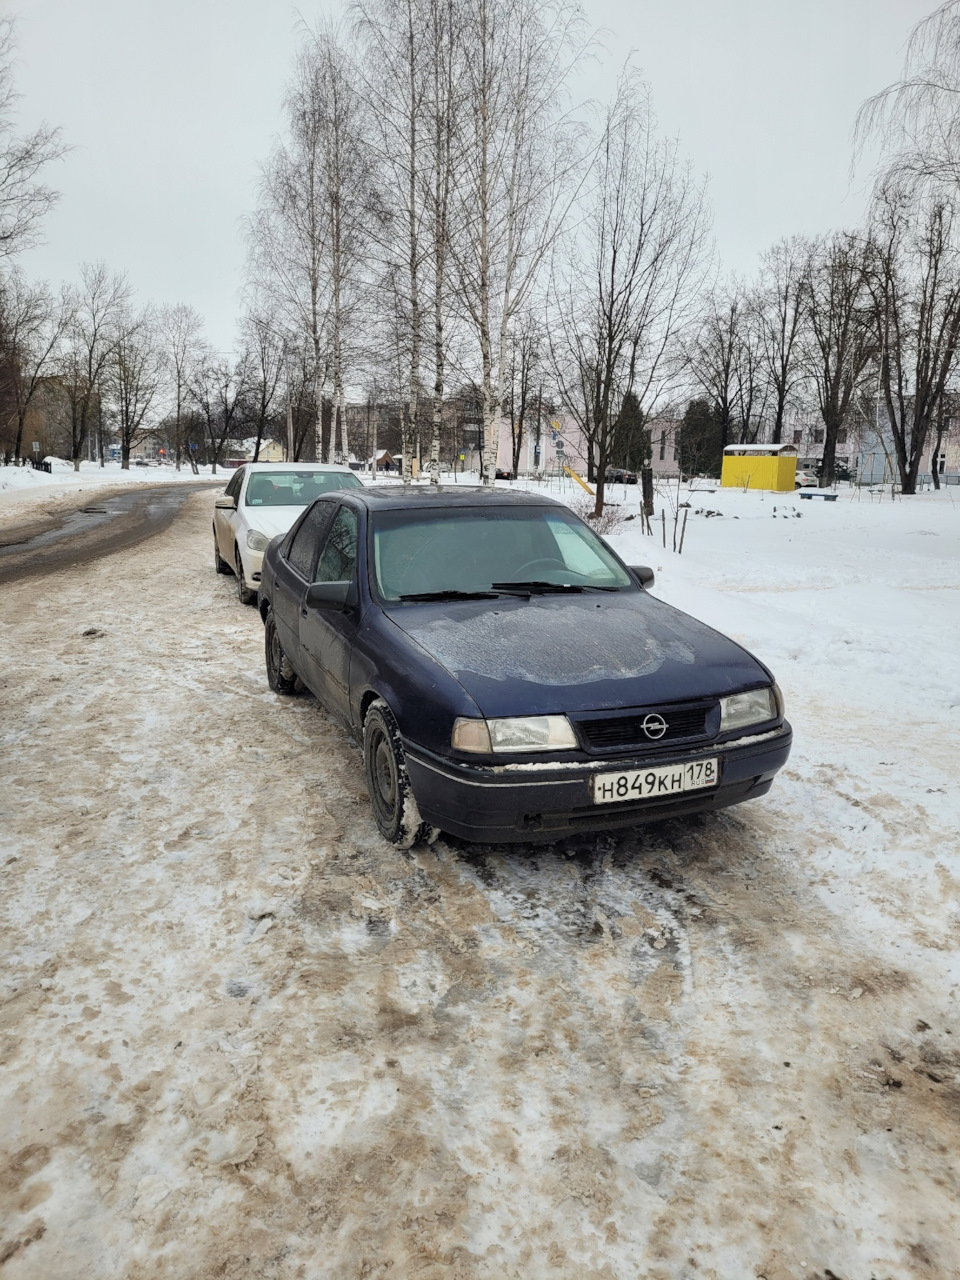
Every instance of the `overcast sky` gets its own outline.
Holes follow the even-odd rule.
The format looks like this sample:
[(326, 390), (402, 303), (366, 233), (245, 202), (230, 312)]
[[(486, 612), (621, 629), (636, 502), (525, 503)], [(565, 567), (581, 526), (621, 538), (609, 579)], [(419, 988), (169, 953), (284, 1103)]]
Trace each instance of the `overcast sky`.
[[(297, 36), (298, 12), (312, 21), (322, 11), (304, 2), (297, 8), (280, 0), (22, 0), (18, 8), (20, 120), (25, 127), (43, 120), (61, 126), (74, 151), (49, 174), (63, 198), (46, 223), (46, 244), (23, 258), (29, 274), (55, 282), (76, 278), (81, 263), (101, 259), (127, 274), (142, 300), (190, 303), (204, 316), (212, 343), (226, 350), (233, 343), (245, 252), (241, 219), (254, 203), (257, 168), (281, 127), (280, 103)], [(928, 0), (587, 0), (589, 21), (610, 31), (610, 60), (590, 73), (588, 92), (598, 98), (607, 92), (625, 55), (632, 48), (647, 78), (663, 131), (677, 136), (697, 171), (708, 174), (718, 250), (727, 267), (750, 274), (758, 253), (785, 234), (820, 232), (857, 221), (863, 211), (866, 174), (850, 181), (851, 127), (860, 101), (898, 76), (909, 30), (934, 4)]]

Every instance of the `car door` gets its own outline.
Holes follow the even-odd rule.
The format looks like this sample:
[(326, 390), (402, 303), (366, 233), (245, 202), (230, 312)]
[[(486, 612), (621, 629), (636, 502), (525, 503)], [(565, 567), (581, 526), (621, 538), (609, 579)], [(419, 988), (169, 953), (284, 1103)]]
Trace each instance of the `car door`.
[(359, 620), (358, 593), (356, 588), (359, 522), (357, 511), (346, 504), (341, 504), (326, 532), (313, 576), (315, 582), (353, 582), (354, 589), (344, 610), (327, 607), (301, 607), (299, 623), (300, 647), (308, 673), (307, 682), (332, 712), (349, 722), (349, 688), (350, 658)]
[(220, 556), (233, 568), (234, 562), (234, 547), (236, 540), (235, 529), (240, 492), (247, 469), (240, 466), (231, 478), (224, 491), (224, 497), (233, 497), (235, 509), (214, 508), (214, 527)]
[(276, 621), (281, 647), (301, 677), (312, 689), (313, 685), (300, 650), (299, 626), (302, 603), (308, 584), (312, 581), (323, 535), (336, 508), (336, 501), (322, 498), (309, 507), (275, 562), (274, 581), (271, 603)]

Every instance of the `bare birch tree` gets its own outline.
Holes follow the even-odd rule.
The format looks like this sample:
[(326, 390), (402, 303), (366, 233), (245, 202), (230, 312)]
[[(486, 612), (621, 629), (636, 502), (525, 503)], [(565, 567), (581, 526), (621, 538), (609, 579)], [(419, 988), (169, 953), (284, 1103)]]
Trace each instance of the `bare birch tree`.
[(585, 49), (583, 18), (579, 6), (566, 0), (463, 0), (464, 28), (463, 72), (464, 95), (456, 141), (457, 201), (451, 247), (456, 266), (460, 302), (474, 332), (479, 352), (483, 415), (482, 481), (493, 484), (511, 321), (530, 301), (543, 265), (583, 177), (583, 142), (563, 112), (568, 82)]
[[(313, 348), (313, 377), (318, 453), (345, 459), (349, 452), (345, 408), (345, 392), (351, 325), (356, 312), (370, 240), (370, 219), (378, 216), (362, 98), (355, 87), (356, 75), (336, 28), (322, 24), (315, 29), (305, 28), (286, 102), (287, 135), (262, 172), (260, 208), (250, 224), (253, 274), (259, 287), (297, 315)], [(322, 413), (324, 384), (332, 382), (333, 422), (330, 440), (324, 439)]]
[(458, 74), (462, 64), (463, 52), (459, 7), (450, 0), (429, 0), (428, 44), (431, 70), (426, 99), (427, 139), (427, 163), (424, 178), (428, 216), (428, 235), (433, 372), (429, 466), (431, 484), (440, 483), (440, 445), (448, 360), (448, 343), (452, 294), (450, 276), (452, 207), (456, 190), (455, 149), (462, 105)]
[[(696, 307), (709, 263), (708, 220), (702, 185), (680, 161), (676, 145), (658, 137), (646, 85), (630, 68), (620, 78), (615, 99), (606, 112), (588, 195), (579, 210), (582, 220), (555, 275), (551, 337), (551, 359), (564, 406), (572, 413), (589, 446), (596, 482), (596, 515), (602, 514), (606, 468), (621, 406), (632, 392), (638, 411), (649, 421), (674, 375), (678, 340)], [(649, 441), (645, 466), (649, 476)]]
[(68, 329), (63, 379), (69, 412), (71, 439), (71, 456), (75, 470), (79, 471), (84, 449), (102, 407), (101, 385), (105, 368), (114, 353), (119, 337), (119, 320), (129, 304), (131, 289), (124, 275), (110, 272), (103, 262), (82, 267), (82, 287), (71, 291), (71, 322)]
[(384, 313), (403, 322), (386, 325), (394, 340), (401, 368), (399, 389), (404, 482), (409, 483), (421, 406), (421, 354), (425, 328), (424, 271), (429, 249), (426, 172), (429, 143), (428, 85), (436, 70), (429, 65), (425, 15), (441, 0), (373, 0), (355, 5), (355, 20), (367, 55), (362, 69), (364, 89), (372, 120), (380, 170), (391, 190), (394, 216), (383, 220), (379, 293)]
[(183, 420), (194, 363), (204, 349), (202, 335), (203, 323), (197, 312), (185, 303), (162, 307), (158, 315), (157, 326), (163, 362), (173, 394), (174, 408), (174, 449), (176, 469), (181, 470), (184, 437)]

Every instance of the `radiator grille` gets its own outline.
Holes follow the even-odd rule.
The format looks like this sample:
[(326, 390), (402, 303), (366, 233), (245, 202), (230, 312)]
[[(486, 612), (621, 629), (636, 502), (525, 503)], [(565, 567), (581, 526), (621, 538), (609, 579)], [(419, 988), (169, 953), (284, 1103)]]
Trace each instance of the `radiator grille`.
[[(591, 718), (578, 721), (578, 727), (588, 748), (599, 751), (627, 747), (656, 747), (668, 742), (707, 737), (707, 718), (711, 709), (709, 703), (694, 706), (676, 706), (645, 708), (634, 714)], [(666, 723), (666, 730), (659, 738), (649, 736), (644, 730), (643, 725), (648, 716), (660, 716)]]

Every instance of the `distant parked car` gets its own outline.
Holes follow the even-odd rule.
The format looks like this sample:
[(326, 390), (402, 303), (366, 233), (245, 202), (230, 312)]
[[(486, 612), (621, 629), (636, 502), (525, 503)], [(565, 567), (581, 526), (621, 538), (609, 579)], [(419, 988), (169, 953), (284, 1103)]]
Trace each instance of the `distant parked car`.
[(219, 574), (234, 573), (241, 603), (251, 603), (255, 600), (260, 580), (263, 553), (272, 538), (287, 531), (304, 509), (323, 493), (344, 488), (362, 488), (358, 476), (346, 466), (306, 463), (298, 464), (250, 463), (239, 466), (231, 477), (223, 496), (216, 500), (213, 521), (215, 569)]
[(557, 501), (512, 490), (416, 489), (380, 485), (319, 498), (285, 536), (272, 540), (264, 557), (259, 605), (265, 628), (266, 680), (277, 694), (291, 694), (303, 682), (362, 744), (366, 782), (378, 828), (387, 841), (406, 848), (438, 829), (478, 842), (553, 840), (566, 834), (626, 826), (720, 808), (763, 795), (788, 756), (793, 735), (771, 672), (738, 644), (649, 594), (652, 570), (626, 566), (586, 523)]
[(495, 477), (498, 480), (512, 480), (514, 477), (511, 471), (500, 468), (496, 468)]
[(819, 480), (816, 474), (810, 471), (797, 471), (795, 477), (795, 489), (810, 487), (819, 487)]
[(605, 472), (605, 483), (637, 484), (637, 474), (625, 468), (619, 467), (608, 467)]

